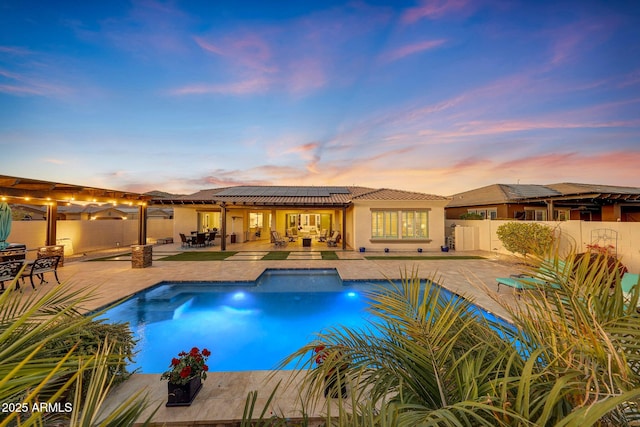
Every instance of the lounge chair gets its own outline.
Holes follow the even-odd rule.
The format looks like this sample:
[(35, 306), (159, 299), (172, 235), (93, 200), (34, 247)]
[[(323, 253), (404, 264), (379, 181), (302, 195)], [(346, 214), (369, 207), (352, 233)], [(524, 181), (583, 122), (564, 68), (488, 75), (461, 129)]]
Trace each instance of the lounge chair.
[(286, 237), (288, 238), (289, 242), (293, 242), (297, 241), (298, 236), (296, 227), (291, 227), (286, 230)]
[(283, 246), (287, 244), (286, 240), (280, 236), (278, 232), (274, 230), (272, 232), (271, 230), (272, 242), (277, 246)]
[[(558, 288), (559, 285), (549, 281), (554, 277), (554, 269), (543, 263), (543, 264), (537, 271), (532, 274), (513, 274), (506, 278), (497, 278), (497, 291), (498, 293), (501, 285), (507, 286), (514, 289), (520, 298), (522, 291), (529, 290), (541, 289), (546, 293), (551, 288)], [(565, 265), (563, 261), (559, 261), (558, 265), (554, 268), (565, 269)]]
[(516, 292), (520, 299), (522, 291), (527, 290), (531, 290), (538, 289), (541, 287), (547, 286), (548, 282), (544, 280), (524, 274), (514, 274), (509, 277), (505, 278), (497, 278), (497, 291), (498, 293), (501, 285), (507, 286), (513, 288)]
[(5, 290), (4, 283), (6, 281), (11, 281), (15, 280), (16, 284), (14, 289), (19, 289), (19, 284), (17, 279), (19, 276), (25, 262), (24, 260), (9, 260), (11, 261), (0, 262), (0, 290), (3, 291)]
[(340, 239), (340, 233), (337, 231), (333, 231), (332, 235), (327, 240), (327, 246), (330, 247), (336, 247)]
[(39, 284), (48, 283), (44, 278), (44, 273), (53, 273), (58, 284), (61, 284), (57, 275), (57, 268), (61, 257), (57, 255), (53, 256), (42, 257), (37, 259), (31, 263), (28, 264), (21, 277), (29, 276), (30, 281), (33, 289), (35, 289), (35, 285), (33, 279), (34, 274), (41, 280)]
[(321, 231), (317, 238), (318, 241), (321, 242), (326, 242), (328, 233), (328, 231), (329, 230), (325, 229)]
[(621, 287), (624, 294), (628, 294), (632, 292), (633, 287), (640, 284), (640, 274), (634, 274), (626, 272), (623, 276), (621, 280)]

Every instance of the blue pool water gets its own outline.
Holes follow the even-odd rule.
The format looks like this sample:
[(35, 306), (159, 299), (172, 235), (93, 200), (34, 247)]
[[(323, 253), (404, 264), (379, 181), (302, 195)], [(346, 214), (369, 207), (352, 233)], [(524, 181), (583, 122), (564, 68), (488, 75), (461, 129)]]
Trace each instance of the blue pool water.
[(317, 333), (329, 327), (340, 325), (352, 327), (365, 326), (368, 316), (365, 311), (366, 302), (362, 295), (362, 290), (371, 289), (372, 282), (343, 282), (335, 270), (267, 270), (254, 282), (163, 283), (133, 296), (100, 316), (112, 322), (129, 322), (134, 335), (139, 341), (134, 365), (141, 373), (160, 373), (166, 370), (170, 360), (183, 350), (188, 351), (194, 346), (209, 349), (212, 354), (208, 362), (211, 371), (236, 371), (272, 369), (284, 358), (313, 339)]

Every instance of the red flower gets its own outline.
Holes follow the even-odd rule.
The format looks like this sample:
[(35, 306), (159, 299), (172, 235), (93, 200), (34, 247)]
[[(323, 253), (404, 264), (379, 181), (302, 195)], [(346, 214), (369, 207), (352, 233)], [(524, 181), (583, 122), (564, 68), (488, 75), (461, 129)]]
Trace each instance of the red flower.
[(191, 367), (189, 366), (185, 366), (180, 373), (180, 377), (183, 378), (188, 378), (191, 374)]
[(327, 356), (324, 345), (320, 345), (316, 347), (315, 346), (314, 352), (319, 354), (316, 356), (315, 361), (317, 364), (321, 364), (326, 360)]
[(193, 347), (189, 352), (181, 351), (176, 358), (171, 359), (170, 369), (161, 375), (161, 379), (168, 380), (175, 384), (186, 384), (192, 377), (199, 377), (204, 380), (207, 376), (207, 372), (210, 368), (206, 365), (207, 359), (212, 353), (207, 349), (202, 349), (202, 353), (198, 347)]

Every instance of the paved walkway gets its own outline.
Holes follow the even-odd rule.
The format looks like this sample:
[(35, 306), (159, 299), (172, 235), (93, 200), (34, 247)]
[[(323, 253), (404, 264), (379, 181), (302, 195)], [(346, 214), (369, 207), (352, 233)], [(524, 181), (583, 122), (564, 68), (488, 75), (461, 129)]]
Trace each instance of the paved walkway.
[[(59, 272), (60, 280), (72, 289), (91, 287), (96, 288), (97, 296), (86, 308), (91, 309), (103, 306), (163, 281), (204, 281), (255, 280), (266, 268), (335, 268), (344, 280), (399, 278), (406, 272), (417, 268), (421, 277), (433, 277), (437, 283), (457, 293), (472, 299), (480, 306), (500, 316), (506, 316), (506, 312), (492, 299), (491, 294), (510, 305), (516, 301), (513, 293), (506, 289), (495, 296), (495, 278), (515, 273), (516, 267), (506, 259), (495, 259), (493, 254), (481, 253), (487, 258), (465, 260), (428, 258), (442, 253), (425, 253), (422, 260), (399, 260), (391, 258), (400, 254), (391, 254), (384, 260), (366, 260), (363, 254), (351, 251), (336, 251), (339, 260), (321, 260), (318, 252), (303, 252), (280, 261), (261, 261), (265, 251), (244, 252), (222, 261), (203, 261), (189, 262), (161, 261), (162, 256), (179, 252), (175, 246), (163, 245), (154, 249), (154, 259), (152, 267), (134, 270), (127, 256), (105, 261), (67, 260)], [(241, 419), (247, 394), (251, 390), (260, 390), (257, 408), (262, 408), (275, 382), (266, 383), (268, 371), (211, 373), (205, 382), (202, 390), (191, 407), (166, 408), (166, 382), (159, 381), (159, 375), (135, 375), (111, 394), (106, 403), (107, 408), (126, 399), (129, 393), (146, 387), (153, 403), (162, 405), (153, 418), (158, 425), (177, 426), (206, 425), (220, 425)], [(280, 393), (272, 406), (276, 413), (291, 417), (299, 416), (295, 400), (295, 391), (290, 389)], [(290, 371), (276, 372), (276, 378), (288, 378)], [(34, 291), (29, 287), (25, 287), (25, 295)], [(36, 293), (51, 285), (44, 285)], [(451, 256), (462, 255), (449, 252)]]

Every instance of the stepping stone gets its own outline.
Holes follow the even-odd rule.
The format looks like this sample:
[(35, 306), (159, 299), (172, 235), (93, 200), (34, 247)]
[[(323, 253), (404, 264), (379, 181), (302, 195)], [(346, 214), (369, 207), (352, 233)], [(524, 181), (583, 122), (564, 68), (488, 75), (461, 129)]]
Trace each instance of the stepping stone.
[(292, 260), (320, 260), (322, 259), (322, 255), (320, 253), (314, 252), (291, 252), (288, 257), (287, 259)]

